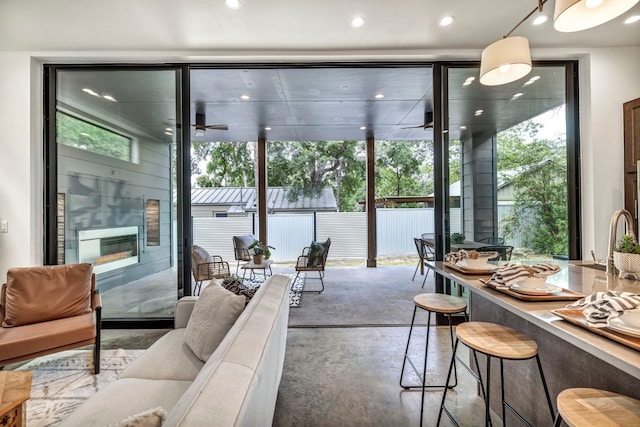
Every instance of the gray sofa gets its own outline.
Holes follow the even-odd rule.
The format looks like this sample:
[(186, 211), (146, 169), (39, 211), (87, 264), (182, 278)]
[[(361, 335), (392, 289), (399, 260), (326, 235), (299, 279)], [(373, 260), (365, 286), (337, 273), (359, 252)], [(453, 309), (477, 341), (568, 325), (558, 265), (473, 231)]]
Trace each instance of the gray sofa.
[(76, 409), (61, 425), (65, 427), (80, 427), (118, 425), (124, 419), (157, 407), (163, 408), (168, 414), (162, 426), (271, 426), (283, 367), (289, 310), (288, 295), (290, 280), (287, 276), (271, 276), (260, 288), (206, 363), (199, 360), (184, 342), (185, 329), (197, 297), (186, 297), (177, 302), (175, 313), (175, 328), (155, 343), (120, 374), (117, 380), (102, 389)]

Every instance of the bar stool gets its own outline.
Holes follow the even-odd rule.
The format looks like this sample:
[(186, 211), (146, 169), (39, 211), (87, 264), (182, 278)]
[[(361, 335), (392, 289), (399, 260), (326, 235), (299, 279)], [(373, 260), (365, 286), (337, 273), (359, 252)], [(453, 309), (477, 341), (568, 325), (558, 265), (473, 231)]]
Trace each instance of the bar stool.
[[(491, 323), (472, 321), (456, 326), (456, 339), (454, 347), (454, 356), (459, 342), (461, 342), (471, 349), (476, 357), (476, 351), (487, 356), (486, 375), (486, 388), (484, 392), (485, 410), (485, 426), (490, 425), (490, 403), (491, 359), (495, 357), (500, 360), (500, 371), (502, 410), (502, 419), (504, 424), (506, 413), (505, 408), (507, 408), (525, 423), (530, 425), (505, 399), (503, 364), (503, 360), (527, 360), (535, 357), (552, 419), (554, 421), (555, 415), (539, 357), (537, 343), (527, 336), (511, 328)], [(453, 423), (457, 424), (452, 415), (445, 406), (447, 390), (445, 387), (436, 425), (440, 425), (443, 410)], [(447, 377), (447, 384), (455, 361), (452, 357)]]
[(572, 388), (562, 391), (557, 398), (558, 414), (555, 421), (554, 426), (559, 427), (563, 420), (569, 427), (590, 425), (607, 426), (640, 426), (640, 400), (612, 392), (590, 388)]
[[(426, 373), (428, 353), (431, 314), (436, 313), (445, 314), (448, 318), (451, 344), (452, 350), (454, 345), (453, 331), (451, 315), (466, 311), (467, 305), (465, 301), (461, 298), (445, 294), (426, 293), (414, 296), (414, 310), (401, 371), (400, 380), (400, 386), (405, 389), (422, 388), (421, 407), (421, 426), (423, 413), (425, 388), (438, 388), (445, 387), (445, 385), (426, 385)], [(415, 320), (416, 314), (418, 308), (426, 310), (428, 314), (425, 345), (425, 355), (421, 379), (423, 383), (409, 385), (403, 384), (403, 380), (407, 359), (416, 374), (420, 377), (420, 374), (408, 354), (409, 347)], [(451, 388), (457, 386), (457, 372), (454, 363), (454, 375), (455, 379), (453, 385), (449, 385), (449, 378), (447, 378), (446, 387)]]

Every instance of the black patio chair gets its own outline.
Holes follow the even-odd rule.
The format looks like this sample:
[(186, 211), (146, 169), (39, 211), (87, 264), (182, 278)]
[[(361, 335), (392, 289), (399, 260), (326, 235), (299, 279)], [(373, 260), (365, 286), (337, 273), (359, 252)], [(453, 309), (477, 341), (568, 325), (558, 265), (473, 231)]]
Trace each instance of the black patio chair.
[(504, 246), (505, 244), (505, 239), (500, 237), (495, 237), (491, 236), (493, 237), (488, 237), (481, 239), (477, 240), (477, 242), (482, 243), (486, 243), (489, 245)]
[(510, 261), (511, 257), (514, 247), (512, 246), (498, 245), (493, 246), (488, 246), (475, 249), (479, 252), (497, 252), (499, 255), (489, 260), (492, 261)]
[[(414, 272), (412, 279), (414, 282), (418, 269), (421, 264), (427, 261), (435, 261), (435, 241), (430, 239), (414, 238), (414, 242), (418, 253), (419, 259), (418, 263)], [(423, 288), (427, 278), (429, 270), (425, 271), (425, 276), (423, 280), (422, 287)]]

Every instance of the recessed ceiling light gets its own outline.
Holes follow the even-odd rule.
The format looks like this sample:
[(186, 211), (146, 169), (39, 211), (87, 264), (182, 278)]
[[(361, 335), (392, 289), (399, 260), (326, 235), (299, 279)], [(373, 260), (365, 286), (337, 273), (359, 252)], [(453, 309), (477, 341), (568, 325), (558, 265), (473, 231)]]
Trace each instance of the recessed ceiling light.
[(169, 127), (166, 127), (165, 130), (171, 132), (173, 131), (173, 129)]
[(267, 126), (268, 127), (263, 128), (268, 131), (272, 130), (272, 128)]
[(631, 16), (624, 21), (625, 24), (631, 24), (640, 21), (640, 15), (634, 15), (632, 16)]
[(522, 96), (525, 93), (519, 92), (518, 93), (514, 93), (512, 97), (512, 99), (516, 99)]
[(441, 26), (447, 26), (453, 23), (453, 22), (455, 18), (452, 16), (446, 16), (440, 19), (439, 24)]
[(531, 84), (532, 84), (539, 79), (540, 79), (540, 76), (532, 76), (528, 81), (523, 84), (523, 86), (527, 86)]
[(467, 78), (463, 84), (463, 86), (467, 86), (473, 83), (474, 80), (475, 82), (475, 77), (471, 76)]
[(365, 130), (368, 128), (366, 126), (362, 126), (361, 125), (360, 130)]
[(448, 133), (448, 130), (443, 130), (442, 133), (444, 134)]
[(103, 95), (103, 98), (110, 101), (114, 102), (118, 102), (117, 101), (113, 96), (109, 95)]
[(474, 114), (476, 115), (474, 116), (477, 116), (482, 115), (484, 111), (481, 109), (477, 110), (476, 110)]
[(467, 128), (468, 127), (463, 125), (458, 128), (461, 130), (466, 130)]
[(245, 94), (244, 94), (239, 97), (244, 100), (249, 100), (250, 98), (250, 96)]
[(164, 134), (171, 136), (173, 135), (172, 132), (166, 131), (165, 130)]
[(385, 95), (381, 93), (379, 93), (375, 95), (376, 100), (377, 99), (381, 99), (384, 98)]
[(83, 88), (82, 91), (93, 96), (100, 97), (100, 95), (91, 89), (89, 88)]
[(548, 21), (548, 16), (544, 14), (538, 14), (538, 15), (532, 22), (533, 25), (540, 25)]
[(236, 9), (240, 8), (241, 5), (240, 0), (225, 0), (226, 5), (231, 9)]
[(351, 24), (351, 26), (354, 28), (358, 28), (363, 26), (364, 24), (364, 19), (360, 16), (356, 16), (352, 19)]

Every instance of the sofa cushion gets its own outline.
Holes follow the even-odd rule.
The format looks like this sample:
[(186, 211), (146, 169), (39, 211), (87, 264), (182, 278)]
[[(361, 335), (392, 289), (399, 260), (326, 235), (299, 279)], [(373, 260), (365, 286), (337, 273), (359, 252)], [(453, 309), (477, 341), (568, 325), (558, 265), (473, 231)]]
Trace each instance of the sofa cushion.
[(205, 288), (196, 302), (185, 332), (185, 342), (199, 359), (206, 362), (235, 322), (245, 307), (245, 296), (236, 295), (221, 287), (216, 281)]
[(134, 414), (140, 413), (159, 406), (168, 411), (172, 409), (191, 384), (189, 381), (157, 380), (126, 378), (111, 382), (94, 395), (76, 408), (62, 420), (58, 427), (102, 427), (117, 423)]
[(166, 380), (184, 380), (191, 381), (195, 379), (204, 364), (192, 351), (184, 341), (185, 328), (181, 328), (170, 331), (159, 339), (142, 354), (127, 366), (118, 376), (118, 378), (140, 378)]
[(71, 264), (66, 265), (13, 268), (7, 272), (7, 279), (6, 290), (3, 296), (4, 318), (2, 322), (2, 327), (11, 327), (30, 324), (75, 316), (91, 312), (92, 272), (92, 264)]

